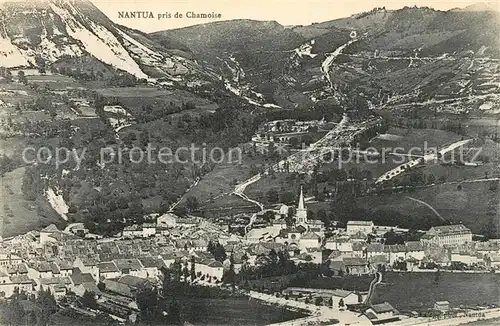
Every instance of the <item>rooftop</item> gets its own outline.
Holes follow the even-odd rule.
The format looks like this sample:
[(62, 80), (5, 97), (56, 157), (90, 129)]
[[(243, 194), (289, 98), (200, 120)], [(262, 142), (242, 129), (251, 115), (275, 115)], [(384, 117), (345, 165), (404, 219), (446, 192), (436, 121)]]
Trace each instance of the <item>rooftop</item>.
[(372, 226), (374, 225), (373, 221), (348, 221), (347, 223), (348, 227), (349, 225), (352, 226), (354, 225), (359, 226)]

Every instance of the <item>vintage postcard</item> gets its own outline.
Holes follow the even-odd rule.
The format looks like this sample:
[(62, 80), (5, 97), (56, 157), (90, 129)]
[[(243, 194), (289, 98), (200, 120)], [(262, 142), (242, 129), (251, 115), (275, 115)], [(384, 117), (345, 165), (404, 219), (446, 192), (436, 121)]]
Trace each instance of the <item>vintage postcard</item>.
[(182, 1), (52, 0), (0, 0), (0, 325), (302, 325), (473, 326), (500, 325), (500, 2), (417, 0), (186, 0)]

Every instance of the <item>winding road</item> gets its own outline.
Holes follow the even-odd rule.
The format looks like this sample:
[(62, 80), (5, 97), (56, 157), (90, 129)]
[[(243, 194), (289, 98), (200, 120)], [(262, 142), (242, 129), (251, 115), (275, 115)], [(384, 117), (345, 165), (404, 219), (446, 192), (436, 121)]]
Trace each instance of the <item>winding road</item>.
[(371, 303), (372, 297), (374, 293), (375, 289), (376, 286), (382, 282), (382, 273), (378, 272), (376, 272), (375, 275), (375, 277), (370, 284), (368, 294), (365, 299), (364, 304), (370, 305)]

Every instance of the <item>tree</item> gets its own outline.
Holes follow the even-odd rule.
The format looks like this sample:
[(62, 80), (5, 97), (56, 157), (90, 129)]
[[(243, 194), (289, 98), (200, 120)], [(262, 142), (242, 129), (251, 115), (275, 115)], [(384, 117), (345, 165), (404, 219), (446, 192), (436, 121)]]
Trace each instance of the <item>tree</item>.
[(181, 307), (175, 298), (174, 298), (170, 304), (169, 303), (168, 312), (168, 320), (167, 324), (174, 325), (182, 325), (184, 324), (181, 312)]
[(15, 296), (11, 301), (5, 308), (4, 312), (3, 312), (1, 321), (3, 325), (11, 325), (13, 326), (22, 325), (25, 317), (25, 312), (21, 304), (20, 304), (18, 296)]
[(25, 84), (25, 86), (28, 82), (28, 81), (25, 75), (24, 71), (20, 70), (18, 73), (18, 80), (19, 82)]
[(192, 282), (196, 279), (195, 262), (195, 257), (193, 256), (192, 255), (191, 260), (190, 277)]
[(274, 204), (278, 202), (279, 200), (279, 196), (278, 192), (274, 189), (272, 189), (267, 192), (267, 198), (268, 202)]
[(86, 290), (83, 295), (81, 301), (81, 302), (83, 305), (92, 309), (96, 309), (97, 307), (97, 302), (95, 298), (95, 293), (90, 291), (88, 291)]
[(287, 204), (295, 201), (295, 195), (294, 193), (290, 191), (287, 191), (280, 194), (280, 202), (283, 203)]
[(188, 282), (188, 279), (190, 275), (190, 271), (189, 271), (187, 262), (186, 262), (183, 269), (182, 268), (182, 273), (184, 278), (184, 282)]
[(273, 218), (274, 220), (275, 215), (273, 211), (266, 211), (262, 216), (263, 220), (267, 222), (268, 224)]
[(136, 301), (140, 311), (143, 320), (154, 320), (156, 313), (158, 305), (158, 300), (156, 290), (153, 288), (145, 288), (138, 291), (136, 295)]
[(197, 198), (198, 197), (192, 196), (188, 196), (186, 200), (186, 206), (190, 211), (194, 211), (198, 209), (199, 207), (199, 202)]
[(341, 298), (338, 305), (339, 305), (339, 308), (343, 308), (345, 305), (343, 298)]
[(431, 184), (435, 183), (436, 177), (435, 179), (434, 173), (433, 175), (432, 173), (428, 175), (427, 180), (427, 184)]
[(57, 310), (56, 300), (48, 288), (45, 292), (42, 287), (38, 293), (38, 296), (35, 303), (37, 307), (37, 324), (45, 326), (50, 324), (50, 319), (51, 315), (55, 313)]

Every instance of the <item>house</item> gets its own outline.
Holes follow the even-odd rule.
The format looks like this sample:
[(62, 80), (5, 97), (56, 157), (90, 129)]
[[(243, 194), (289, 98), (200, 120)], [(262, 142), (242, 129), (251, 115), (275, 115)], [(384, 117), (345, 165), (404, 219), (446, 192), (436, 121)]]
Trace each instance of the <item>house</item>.
[(199, 239), (195, 239), (191, 240), (191, 242), (190, 246), (193, 250), (198, 251), (206, 251), (208, 246), (208, 242), (206, 239), (200, 238)]
[(372, 305), (364, 311), (364, 315), (370, 320), (373, 325), (376, 325), (396, 321), (400, 319), (398, 311), (387, 302), (384, 303)]
[(186, 228), (190, 228), (198, 225), (199, 223), (197, 219), (192, 217), (190, 218), (177, 218), (176, 221), (176, 226), (179, 227)]
[(300, 237), (299, 246), (300, 250), (304, 250), (308, 248), (319, 248), (321, 244), (321, 240), (320, 236), (315, 233), (311, 231), (307, 231)]
[(302, 234), (306, 230), (301, 226), (297, 227), (290, 228), (284, 229), (283, 229), (279, 232), (279, 236), (277, 236), (275, 241), (278, 243), (286, 244), (290, 245), (293, 244), (298, 247), (300, 245), (300, 241)]
[(359, 295), (351, 291), (341, 290), (337, 289), (332, 291), (332, 307), (337, 310), (340, 306), (341, 300), (345, 305), (358, 304), (359, 302)]
[(152, 288), (152, 283), (147, 279), (131, 275), (124, 275), (117, 280), (118, 283), (124, 284), (130, 288), (132, 292), (133, 293), (134, 293), (142, 289), (148, 288)]
[(447, 301), (436, 301), (434, 305), (434, 309), (442, 312), (446, 312), (450, 310), (450, 303)]
[(45, 261), (36, 261), (38, 262), (33, 262), (29, 263), (27, 267), (28, 273), (29, 278), (34, 279), (45, 278), (49, 278), (54, 276), (52, 272), (52, 267), (50, 263)]
[(146, 273), (146, 278), (151, 279), (158, 279), (161, 273), (161, 271), (160, 273), (162, 267), (166, 267), (161, 259), (154, 257), (140, 257), (139, 260), (143, 266), (144, 269)]
[(367, 234), (372, 233), (373, 229), (375, 225), (374, 225), (373, 221), (348, 221), (346, 231), (348, 235), (352, 235), (357, 233), (360, 232), (364, 234)]
[(389, 263), (389, 261), (387, 255), (383, 254), (381, 255), (372, 255), (368, 257), (368, 261), (372, 270), (374, 272), (383, 270)]
[(307, 224), (308, 226), (308, 230), (315, 233), (321, 237), (324, 237), (324, 233), (325, 229), (324, 224), (325, 223), (320, 220), (314, 220), (310, 219)]
[(389, 264), (393, 264), (396, 262), (400, 262), (405, 260), (406, 254), (406, 247), (403, 245), (394, 244), (396, 245), (386, 245), (384, 246), (384, 250), (389, 259)]
[(425, 244), (435, 244), (441, 246), (447, 245), (450, 246), (457, 246), (472, 242), (472, 234), (471, 230), (466, 227), (462, 224), (456, 225), (448, 225), (432, 227), (430, 230), (425, 233), (421, 240)]
[(135, 225), (128, 226), (123, 229), (122, 236), (125, 238), (131, 239), (135, 238), (139, 238), (143, 237), (143, 231), (142, 226), (134, 224)]
[(316, 264), (321, 264), (322, 262), (322, 253), (321, 249), (317, 248), (308, 248), (304, 251), (309, 255), (310, 255), (312, 259), (311, 262), (315, 263)]
[(207, 276), (221, 280), (223, 275), (223, 265), (221, 262), (217, 261), (214, 259), (207, 259), (195, 264), (195, 268), (197, 272), (201, 272), (201, 274)]
[(68, 232), (80, 237), (85, 238), (85, 237), (89, 232), (89, 230), (88, 229), (84, 227), (84, 223), (72, 223), (65, 228), (64, 232)]
[(104, 279), (117, 278), (121, 276), (121, 272), (120, 271), (115, 264), (111, 261), (112, 262), (102, 262), (97, 264), (97, 268), (99, 269), (100, 279), (102, 280)]
[(72, 275), (73, 267), (71, 263), (66, 260), (61, 260), (57, 262), (58, 269), (59, 267), (60, 275), (63, 277), (71, 276)]
[(346, 257), (341, 255), (335, 258), (330, 261), (329, 268), (333, 271), (340, 274), (344, 274), (361, 275), (370, 273), (370, 270), (368, 266), (368, 262), (366, 259), (357, 257)]
[(81, 297), (83, 296), (85, 292), (92, 292), (96, 295), (102, 294), (101, 293), (95, 282), (82, 282), (82, 283), (76, 286), (72, 287), (72, 291), (77, 295)]
[(30, 280), (27, 275), (16, 275), (14, 276), (10, 276), (9, 278), (12, 284), (19, 289), (19, 292), (24, 292), (29, 293), (33, 290), (33, 286), (34, 282), (31, 278)]
[(138, 277), (145, 278), (147, 277), (147, 273), (145, 269), (143, 267), (140, 261), (136, 258), (132, 258), (128, 259), (127, 258), (123, 259), (114, 259), (113, 262), (121, 273), (123, 275), (130, 275)]
[(99, 272), (99, 268), (98, 268), (95, 260), (91, 258), (87, 257), (76, 257), (73, 263), (73, 267), (79, 268), (82, 273), (89, 273), (93, 277), (95, 281), (98, 281), (100, 278)]
[(176, 224), (177, 216), (171, 213), (167, 213), (158, 217), (156, 223), (157, 227), (166, 228), (168, 229), (176, 227)]
[(82, 284), (87, 283), (93, 283), (95, 284), (96, 282), (90, 273), (82, 273), (78, 268), (74, 268), (71, 277), (69, 278), (71, 282), (71, 289), (74, 290), (74, 288)]
[(370, 273), (368, 266), (368, 262), (364, 258), (354, 257), (345, 257), (343, 260), (345, 268), (345, 270), (347, 274), (356, 275), (361, 275)]
[(490, 262), (489, 264), (491, 268), (495, 269), (496, 270), (500, 270), (500, 254), (493, 254), (489, 256)]
[(5, 267), (15, 265), (21, 264), (22, 260), (19, 256), (10, 254), (0, 253), (0, 267)]
[(17, 287), (20, 291), (24, 291), (28, 293), (32, 291), (33, 285), (32, 281), (27, 275), (17, 276), (10, 276), (6, 273), (0, 271), (0, 298), (8, 298), (12, 296)]
[(366, 252), (366, 258), (370, 259), (368, 258), (375, 256), (387, 256), (386, 252), (385, 247), (383, 244), (375, 243), (371, 243), (367, 245)]
[(363, 257), (364, 255), (365, 243), (359, 242), (356, 242), (352, 243), (352, 256), (355, 257)]
[(335, 237), (328, 238), (325, 243), (325, 248), (327, 249), (340, 251), (343, 254), (347, 256), (351, 256), (353, 251), (352, 244), (349, 237), (343, 236), (333, 236)]
[(476, 252), (468, 250), (462, 250), (458, 248), (452, 248), (450, 254), (450, 258), (451, 262), (457, 262), (462, 263), (466, 265), (470, 265), (477, 264), (480, 260)]
[(156, 225), (152, 223), (144, 223), (142, 226), (142, 237), (145, 238), (151, 237), (155, 235), (156, 233)]
[(107, 279), (103, 281), (103, 282), (105, 286), (105, 290), (106, 292), (110, 292), (124, 297), (133, 298), (135, 297), (135, 295), (130, 288), (130, 287), (125, 284), (121, 283), (116, 280), (108, 279)]
[(425, 256), (425, 252), (422, 243), (419, 241), (407, 241), (406, 243), (405, 241), (406, 254), (405, 259), (409, 259), (411, 257), (419, 261), (421, 261)]
[(20, 275), (28, 275), (28, 269), (25, 263), (20, 263), (20, 264), (8, 266), (6, 271), (9, 276)]
[(56, 242), (56, 240), (54, 238), (50, 237), (51, 234), (60, 232), (57, 227), (53, 224), (50, 224), (50, 225), (41, 230), (40, 231), (40, 238), (39, 240), (40, 244), (44, 244), (48, 242)]
[(42, 278), (35, 280), (38, 286), (38, 290), (42, 288), (46, 290), (49, 289), (56, 299), (59, 299), (65, 296), (67, 292), (67, 289), (71, 286), (72, 282), (69, 277), (53, 277), (49, 278)]

